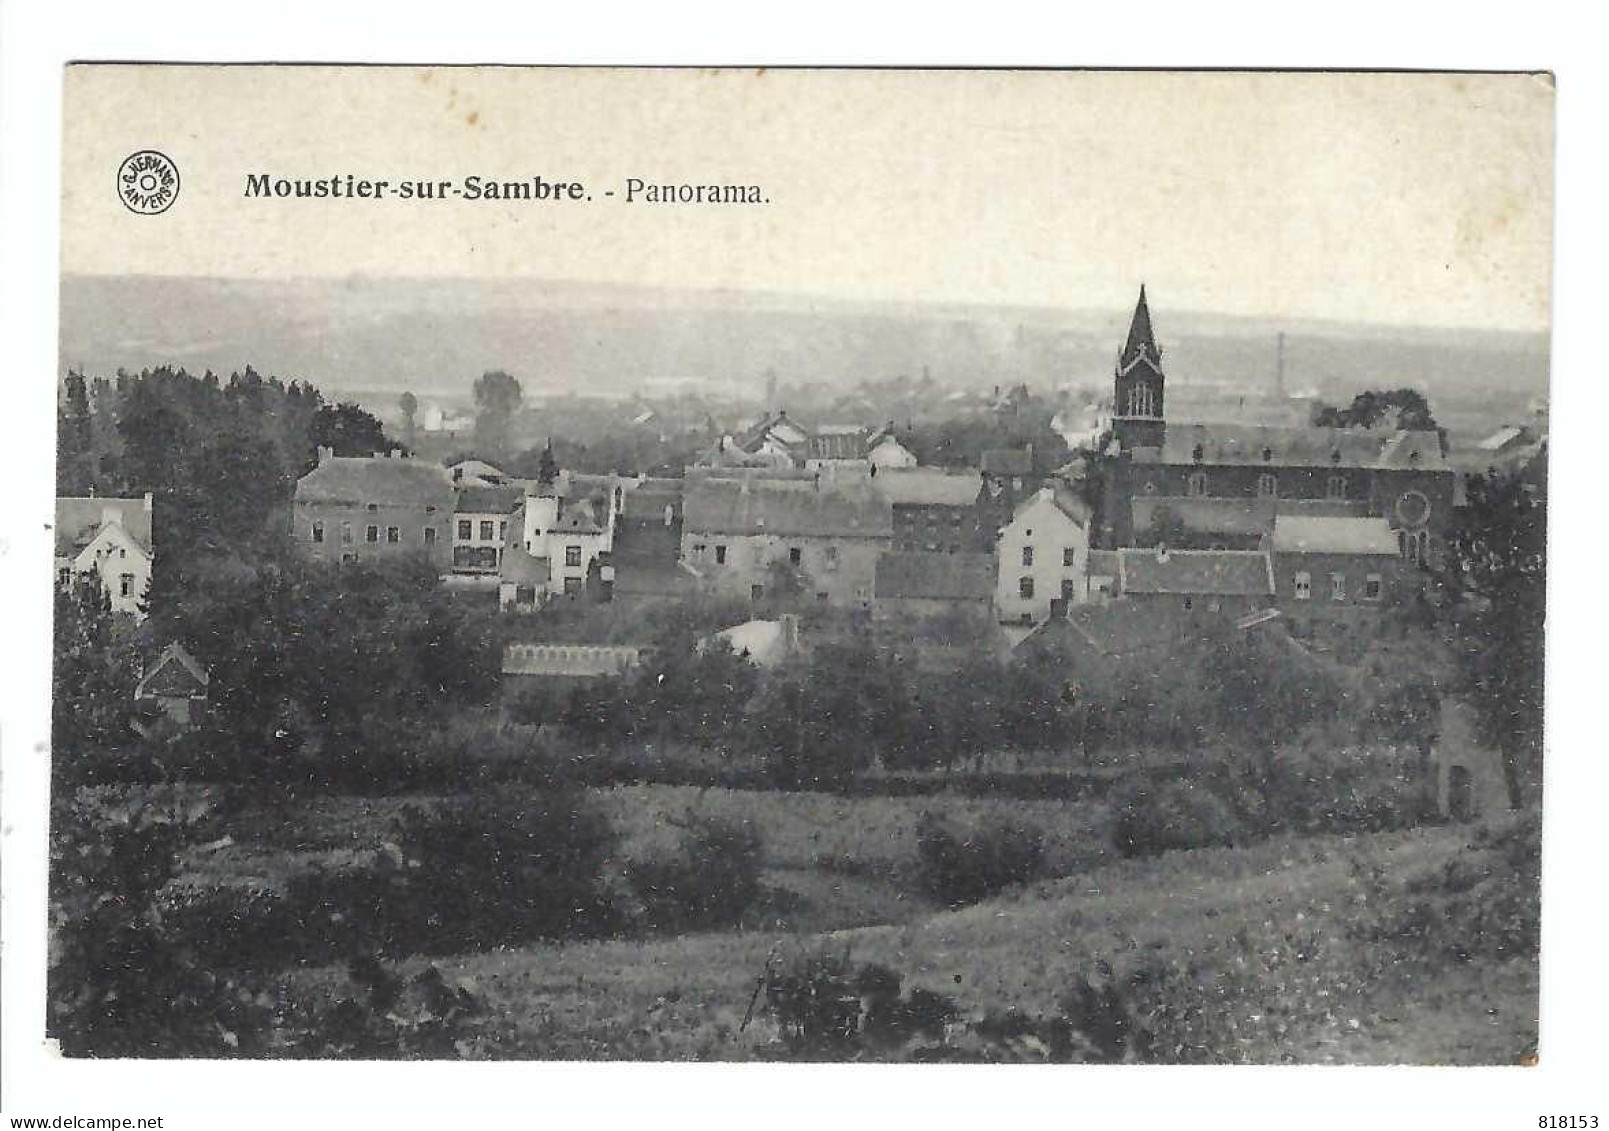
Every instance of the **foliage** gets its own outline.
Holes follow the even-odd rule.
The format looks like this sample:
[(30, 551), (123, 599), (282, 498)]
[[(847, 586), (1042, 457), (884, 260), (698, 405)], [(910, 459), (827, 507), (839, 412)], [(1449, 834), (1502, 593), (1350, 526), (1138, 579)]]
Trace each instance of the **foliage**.
[(1546, 509), (1522, 474), (1492, 473), (1467, 480), (1467, 502), (1448, 540), (1453, 566), (1449, 578), (1464, 599), (1457, 624), (1460, 665), (1464, 691), (1475, 707), (1481, 738), (1502, 753), (1511, 807), (1533, 803), (1540, 793), (1545, 685), (1546, 553)]
[(1201, 782), (1166, 782), (1154, 787), (1142, 782), (1130, 783), (1114, 797), (1114, 844), (1123, 856), (1139, 856), (1174, 850), (1243, 844), (1250, 833), (1223, 794)]
[(615, 841), (612, 829), (581, 791), (555, 782), (549, 789), (513, 794), (489, 788), (450, 798), (433, 807), (409, 806), (399, 817), (396, 829), (400, 882), (389, 895), (382, 920), (391, 930), (393, 946), (406, 934), (416, 934), (419, 944), (436, 950), (500, 945), (537, 938), (564, 938), (606, 926), (609, 913), (602, 880), (603, 867)]
[(170, 789), (113, 795), (82, 790), (58, 799), (53, 808), (51, 849), (51, 944), (47, 990), (47, 1030), (69, 1056), (261, 1056), (265, 1050), (273, 1003), (264, 988), (215, 968), (197, 957), (186, 938), (166, 921), (155, 898), (175, 873), (179, 848), (192, 838), (205, 810)]
[(1428, 430), (1441, 431), (1433, 416), (1427, 399), (1417, 390), (1405, 387), (1391, 390), (1367, 390), (1356, 395), (1350, 405), (1344, 408), (1326, 406), (1317, 413), (1313, 423), (1319, 427), (1342, 428), (1372, 428), (1384, 422), (1394, 421), (1396, 427), (1408, 430)]
[(523, 395), (519, 381), (511, 375), (501, 370), (487, 371), (475, 382), (473, 392), (476, 409), (475, 433), (478, 447), (495, 458), (507, 450), (509, 421), (519, 408)]
[(409, 979), (390, 969), (372, 955), (362, 954), (348, 962), (347, 975), (356, 992), (341, 997), (315, 1014), (294, 1053), (303, 1057), (365, 1059), (449, 1059), (474, 1057), (486, 1041), (483, 1019), (487, 1011), (484, 1003), (464, 982), (451, 983), (435, 965), (429, 965)]
[(999, 816), (961, 832), (933, 812), (923, 812), (917, 822), (918, 866), (924, 885), (936, 899), (951, 906), (962, 906), (979, 901), (1011, 885), (1030, 881), (1039, 876), (1045, 855), (1043, 831)]
[(1389, 944), (1418, 959), (1469, 961), (1478, 958), (1537, 957), (1540, 948), (1541, 842), (1541, 812), (1534, 806), (1477, 829), (1468, 847), (1431, 875), (1413, 879), (1400, 889), (1392, 889), (1378, 872), (1367, 877), (1374, 894), (1374, 910), (1354, 931), (1371, 942)]
[(901, 436), (901, 442), (916, 455), (921, 466), (980, 467), (983, 451), (995, 449), (1024, 449), (1032, 444), (1036, 474), (1047, 472), (1065, 464), (1071, 456), (1064, 438), (1051, 424), (1057, 410), (1056, 403), (1019, 385), (1006, 395), (997, 409), (918, 425)]
[(752, 822), (701, 814), (689, 809), (677, 823), (681, 831), (674, 851), (633, 860), (627, 865), (626, 876), (643, 907), (648, 924), (660, 930), (702, 929), (736, 923), (760, 895), (764, 845), (760, 831)]
[(110, 606), (110, 598), (93, 572), (55, 590), (52, 683), (52, 774), (58, 789), (73, 783), (119, 778), (131, 771), (138, 777), (142, 768), (127, 766), (128, 759), (139, 755), (128, 723), (139, 673), (137, 658)]

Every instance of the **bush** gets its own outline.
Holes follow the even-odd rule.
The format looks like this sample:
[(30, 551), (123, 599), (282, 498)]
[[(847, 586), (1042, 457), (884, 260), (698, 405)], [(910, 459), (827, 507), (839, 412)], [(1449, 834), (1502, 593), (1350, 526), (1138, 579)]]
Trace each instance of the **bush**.
[(1032, 880), (1039, 874), (1044, 854), (1043, 834), (1040, 830), (996, 817), (969, 831), (957, 832), (940, 815), (924, 811), (917, 821), (918, 867), (925, 887), (938, 899), (954, 907), (977, 902), (1011, 885)]
[(627, 879), (643, 906), (648, 922), (658, 930), (678, 930), (735, 924), (759, 896), (764, 851), (762, 835), (750, 822), (688, 813), (681, 823), (681, 831), (676, 848), (667, 854), (629, 862), (627, 866)]
[(1155, 854), (1171, 850), (1242, 844), (1248, 837), (1248, 830), (1231, 805), (1217, 792), (1201, 782), (1180, 781), (1152, 786), (1146, 783), (1132, 784), (1120, 790), (1114, 799), (1115, 818), (1114, 843), (1121, 855), (1131, 857)]
[(615, 840), (607, 820), (579, 790), (559, 786), (520, 795), (484, 788), (428, 809), (410, 805), (398, 818), (396, 831), (401, 866), (396, 878), (384, 875), (363, 890), (379, 890), (388, 912), (383, 918), (399, 933), (419, 932), (421, 944), (431, 948), (484, 947), (539, 938), (562, 938), (607, 928), (611, 915), (603, 884), (603, 867)]
[(946, 1027), (960, 1015), (955, 1001), (947, 996), (916, 987), (902, 995), (902, 979), (896, 971), (878, 964), (852, 965), (848, 953), (821, 949), (798, 952), (785, 961), (769, 960), (760, 982), (766, 1009), (777, 1023), (782, 1046), (791, 1056), (803, 1059), (853, 1059), (870, 1053), (888, 1057), (906, 1055), (919, 1059), (944, 1042)]

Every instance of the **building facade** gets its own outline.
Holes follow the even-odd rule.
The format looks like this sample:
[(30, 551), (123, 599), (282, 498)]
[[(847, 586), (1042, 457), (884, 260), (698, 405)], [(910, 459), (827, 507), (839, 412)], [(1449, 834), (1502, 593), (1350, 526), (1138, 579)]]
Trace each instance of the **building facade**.
[(683, 501), (681, 561), (693, 575), (714, 591), (757, 599), (780, 596), (779, 587), (791, 588), (801, 601), (870, 610), (873, 596), (878, 555), (892, 548), (892, 510), (888, 500), (865, 480), (722, 478), (696, 477), (688, 480)]
[(293, 502), (292, 537), (300, 549), (313, 560), (341, 562), (371, 561), (421, 554), (443, 572), (452, 562), (451, 534), (455, 500), (450, 474), (440, 465), (405, 457), (396, 452), (365, 457), (336, 457), (329, 448), (321, 448), (318, 466), (298, 481)]
[(94, 574), (110, 599), (112, 611), (144, 620), (143, 606), (154, 562), (153, 521), (153, 495), (147, 492), (142, 498), (65, 497), (56, 499), (55, 560), (57, 584), (67, 584), (74, 578)]
[(895, 550), (910, 552), (968, 553), (993, 551), (993, 529), (986, 529), (978, 503), (982, 482), (979, 473), (918, 469), (880, 471), (871, 478), (872, 485), (890, 501)]
[(1374, 634), (1387, 624), (1403, 596), (1406, 568), (1394, 533), (1384, 518), (1279, 518), (1270, 539), (1275, 569), (1275, 598), (1296, 637), (1330, 637), (1337, 633)]
[(1046, 486), (1018, 506), (1012, 518), (999, 532), (995, 556), (997, 564), (995, 603), (997, 616), (1002, 623), (1031, 624), (1045, 620), (1051, 615), (1053, 601), (1076, 605), (1087, 599), (1089, 530), (1087, 510), (1070, 493)]

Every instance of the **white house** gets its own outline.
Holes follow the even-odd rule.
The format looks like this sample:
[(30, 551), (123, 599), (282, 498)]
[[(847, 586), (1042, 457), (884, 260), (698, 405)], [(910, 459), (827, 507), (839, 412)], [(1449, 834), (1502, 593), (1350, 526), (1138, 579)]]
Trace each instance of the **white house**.
[[(563, 474), (552, 484), (534, 485), (524, 499), (522, 545), (525, 553), (536, 559), (546, 559), (549, 568), (548, 593), (580, 596), (593, 561), (612, 552), (615, 521), (622, 493), (605, 483), (594, 484)], [(613, 582), (613, 565), (600, 565), (601, 579), (607, 588)], [(600, 487), (597, 498), (589, 491), (591, 486)]]
[(898, 440), (891, 425), (874, 433), (870, 439), (867, 459), (871, 466), (884, 470), (913, 468), (917, 466), (917, 457)]
[(58, 498), (56, 508), (55, 554), (58, 583), (65, 583), (75, 576), (94, 572), (110, 596), (112, 611), (144, 619), (140, 606), (149, 585), (154, 557), (152, 534), (153, 495), (146, 493), (142, 499), (104, 498)]
[(1030, 624), (1049, 618), (1053, 599), (1076, 605), (1088, 598), (1087, 578), (1090, 548), (1090, 519), (1087, 507), (1068, 491), (1046, 486), (1024, 500), (1015, 509), (1012, 520), (1001, 528), (997, 539), (996, 614), (1002, 623)]

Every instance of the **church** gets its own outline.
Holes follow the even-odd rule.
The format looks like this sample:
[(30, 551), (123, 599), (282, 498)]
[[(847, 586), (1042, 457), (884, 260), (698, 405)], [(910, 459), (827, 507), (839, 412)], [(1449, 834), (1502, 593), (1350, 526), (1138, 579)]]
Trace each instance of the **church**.
[(1445, 459), (1437, 431), (1388, 428), (1352, 429), (1199, 423), (1167, 418), (1163, 354), (1155, 339), (1143, 284), (1128, 333), (1116, 362), (1110, 438), (1094, 467), (1095, 523), (1091, 537), (1097, 547), (1165, 546), (1170, 548), (1244, 550), (1262, 547), (1280, 516), (1307, 518), (1385, 518), (1402, 557), (1415, 565), (1438, 565), (1452, 518), (1457, 475)]

